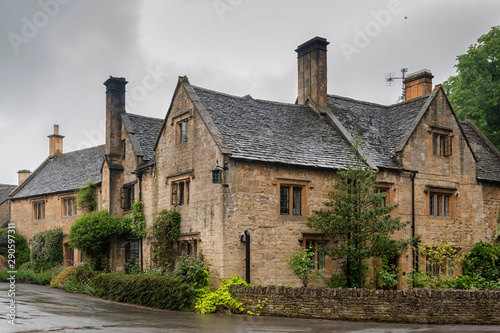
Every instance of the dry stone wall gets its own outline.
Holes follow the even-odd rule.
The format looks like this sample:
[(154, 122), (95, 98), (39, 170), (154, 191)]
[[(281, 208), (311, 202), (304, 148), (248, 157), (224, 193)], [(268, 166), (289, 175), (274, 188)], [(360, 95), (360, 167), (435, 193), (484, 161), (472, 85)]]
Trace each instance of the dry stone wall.
[(231, 286), (230, 292), (242, 302), (245, 309), (262, 315), (345, 320), (365, 320), (376, 321), (445, 324), (457, 323), (468, 324), (500, 324), (500, 291), (435, 290), (423, 289), (396, 290), (392, 291), (360, 289), (295, 288), (285, 287), (255, 287)]

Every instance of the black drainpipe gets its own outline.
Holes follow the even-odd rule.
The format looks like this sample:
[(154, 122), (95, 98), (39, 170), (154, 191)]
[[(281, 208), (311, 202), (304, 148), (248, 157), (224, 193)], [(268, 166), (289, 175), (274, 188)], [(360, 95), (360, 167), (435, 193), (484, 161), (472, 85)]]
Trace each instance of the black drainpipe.
[[(138, 180), (139, 193), (138, 197), (140, 202), (141, 200), (142, 202), (142, 173), (143, 172), (135, 170), (137, 171), (132, 171), (132, 174), (135, 174)], [(140, 255), (141, 267), (141, 271), (143, 271), (143, 240), (142, 238), (138, 238), (140, 239)]]
[[(418, 173), (418, 171), (409, 171), (411, 172), (410, 179), (411, 177), (412, 189), (412, 226), (411, 224), (412, 232), (412, 237), (414, 240), (415, 236), (415, 181), (416, 173)], [(415, 243), (413, 248), (412, 249), (412, 265), (415, 270), (415, 267), (417, 272), (419, 269), (418, 250), (417, 253), (414, 247), (418, 245)]]
[[(240, 241), (242, 242), (240, 243), (246, 244), (246, 256), (245, 260), (246, 264), (246, 281), (249, 285), (250, 283), (250, 235), (247, 229), (244, 231), (244, 235), (241, 235)], [(243, 239), (244, 237), (245, 236), (245, 240)]]

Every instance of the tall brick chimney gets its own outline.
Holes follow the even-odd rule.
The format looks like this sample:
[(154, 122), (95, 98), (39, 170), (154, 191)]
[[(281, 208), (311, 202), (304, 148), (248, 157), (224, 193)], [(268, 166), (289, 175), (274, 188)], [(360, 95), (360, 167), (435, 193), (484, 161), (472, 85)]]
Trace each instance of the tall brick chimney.
[(317, 104), (322, 107), (327, 107), (327, 45), (330, 43), (324, 38), (316, 37), (298, 46), (296, 50), (298, 57), (298, 104), (305, 104), (305, 103), (309, 97)]
[(54, 125), (54, 132), (53, 134), (48, 136), (49, 140), (49, 156), (54, 156), (58, 154), (62, 154), (63, 152), (63, 140), (64, 136), (60, 135), (59, 134), (59, 125)]
[(106, 155), (122, 155), (121, 127), (122, 125), (121, 114), (126, 113), (125, 108), (125, 86), (128, 82), (123, 77), (111, 77), (103, 83), (106, 87), (106, 136), (105, 149)]
[(30, 170), (22, 169), (24, 170), (20, 170), (16, 173), (18, 173), (18, 185), (25, 181), (24, 180), (30, 176), (31, 172)]
[(416, 72), (409, 75), (404, 81), (405, 85), (405, 101), (409, 101), (409, 100), (423, 96), (432, 92), (432, 80), (433, 76), (430, 70), (426, 69), (421, 70)]

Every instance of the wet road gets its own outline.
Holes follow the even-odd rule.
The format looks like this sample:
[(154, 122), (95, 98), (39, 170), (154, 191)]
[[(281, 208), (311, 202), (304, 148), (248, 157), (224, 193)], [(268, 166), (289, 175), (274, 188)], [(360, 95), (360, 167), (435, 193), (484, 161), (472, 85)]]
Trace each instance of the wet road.
[(149, 309), (136, 306), (110, 302), (81, 295), (71, 294), (58, 289), (53, 289), (38, 285), (16, 284), (16, 326), (8, 325), (7, 316), (9, 309), (8, 284), (0, 282), (0, 332), (148, 332), (219, 332), (223, 333), (254, 332), (390, 332), (398, 333), (415, 332), (500, 332), (500, 326), (440, 325), (393, 324), (366, 322), (353, 322), (284, 318), (216, 314), (205, 315)]

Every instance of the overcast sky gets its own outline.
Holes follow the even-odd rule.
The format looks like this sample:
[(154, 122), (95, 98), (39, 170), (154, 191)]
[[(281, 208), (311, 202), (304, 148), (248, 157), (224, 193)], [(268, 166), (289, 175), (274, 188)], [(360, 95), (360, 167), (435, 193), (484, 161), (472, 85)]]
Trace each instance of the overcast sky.
[(500, 24), (500, 0), (381, 0), (359, 1), (335, 0), (94, 0), (0, 0), (0, 157), (0, 183), (17, 184), (17, 171), (21, 169), (35, 170), (48, 155), (49, 139), (54, 124), (59, 124), (66, 152), (104, 143), (105, 89), (102, 83), (111, 75), (124, 77), (130, 82), (127, 86), (127, 112), (164, 119), (179, 75), (187, 75), (191, 84), (239, 96), (250, 94), (255, 98), (294, 103), (297, 93), (296, 47), (314, 36), (325, 37), (330, 43), (328, 50), (328, 93), (383, 104), (394, 104), (401, 93), (401, 81), (386, 87), (385, 73), (393, 72), (399, 77), (401, 68), (406, 67), (410, 73), (426, 68), (434, 74), (434, 84), (441, 83), (455, 73), (456, 56), (463, 53), (493, 26)]

